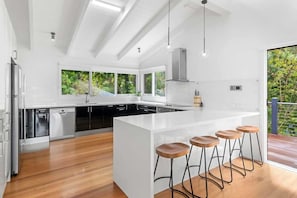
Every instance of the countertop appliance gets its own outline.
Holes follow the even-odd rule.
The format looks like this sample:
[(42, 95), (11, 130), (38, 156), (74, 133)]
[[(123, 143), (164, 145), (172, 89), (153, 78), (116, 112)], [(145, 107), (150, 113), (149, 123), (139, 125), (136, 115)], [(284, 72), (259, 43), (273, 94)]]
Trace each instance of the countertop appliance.
[(56, 108), (54, 109), (50, 109), (50, 121), (51, 119), (50, 126), (50, 140), (54, 140), (67, 138), (74, 137), (75, 135), (75, 108)]

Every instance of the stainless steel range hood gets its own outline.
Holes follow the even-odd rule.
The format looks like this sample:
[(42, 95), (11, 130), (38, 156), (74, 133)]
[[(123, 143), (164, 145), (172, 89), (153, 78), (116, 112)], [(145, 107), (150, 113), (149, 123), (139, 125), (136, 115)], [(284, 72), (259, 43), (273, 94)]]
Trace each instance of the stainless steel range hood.
[(183, 48), (177, 48), (176, 50), (175, 48), (172, 54), (172, 77), (171, 81), (175, 81), (188, 82), (187, 75), (187, 50)]

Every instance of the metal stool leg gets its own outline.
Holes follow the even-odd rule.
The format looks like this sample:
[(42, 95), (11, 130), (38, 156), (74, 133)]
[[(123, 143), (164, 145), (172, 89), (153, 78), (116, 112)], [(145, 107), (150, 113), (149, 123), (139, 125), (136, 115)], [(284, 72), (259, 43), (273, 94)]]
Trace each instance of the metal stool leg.
[[(219, 157), (221, 156), (219, 156), (217, 147), (216, 145), (213, 149), (213, 150), (212, 154), (211, 159), (208, 166), (208, 171), (209, 175), (216, 179), (221, 181), (221, 185), (217, 182), (211, 178), (209, 178), (207, 179), (216, 185), (221, 189), (224, 189), (224, 183), (222, 175), (221, 167)], [(212, 163), (213, 158), (217, 158), (218, 165), (220, 174), (220, 178), (215, 176), (214, 177), (210, 170), (210, 167)], [(214, 156), (215, 152), (216, 150), (216, 156)]]
[(170, 159), (170, 177), (169, 186), (171, 190), (171, 197), (173, 198), (173, 169), (172, 171), (173, 167), (173, 159)]
[[(260, 162), (259, 162), (255, 160), (254, 161), (253, 150), (253, 146), (252, 139), (251, 135), (253, 134), (249, 133), (250, 150), (251, 157), (252, 167), (253, 168), (248, 169), (247, 167), (246, 170), (249, 171), (253, 171), (254, 169), (254, 163), (256, 163), (260, 165), (263, 165), (263, 161), (262, 156), (260, 144), (259, 140), (258, 133), (256, 133), (257, 142), (260, 156)], [(242, 142), (241, 144), (243, 145), (245, 134), (244, 132), (243, 134)]]
[[(185, 197), (189, 198), (189, 196), (185, 193), (179, 190), (173, 188), (173, 183), (174, 185), (173, 178), (173, 158), (170, 158), (170, 176), (164, 176), (156, 178), (155, 177), (158, 164), (159, 160), (159, 155), (158, 155), (155, 166), (154, 173), (154, 182), (160, 179), (169, 178), (169, 187), (171, 190), (171, 198), (175, 197), (174, 196), (174, 192), (176, 192), (184, 196)], [(194, 198), (193, 191), (192, 183), (191, 178), (188, 162), (188, 158), (186, 154), (186, 169), (188, 169), (189, 175), (190, 180), (191, 192), (189, 192), (192, 196), (192, 198)]]
[[(192, 198), (196, 197), (201, 198), (195, 195), (194, 194), (193, 189), (191, 176), (190, 171), (189, 160), (192, 152), (193, 144), (190, 149), (189, 155), (187, 156), (186, 154), (186, 167), (184, 171), (184, 173), (182, 179), (182, 186), (184, 190), (188, 193), (192, 195)], [(184, 185), (184, 180), (186, 172), (187, 170), (188, 172), (190, 181), (191, 193)]]
[[(206, 148), (204, 148), (203, 146), (202, 151), (204, 157), (205, 175), (206, 176), (202, 176), (200, 173), (201, 160), (200, 163), (198, 174), (201, 177), (205, 179), (206, 195), (207, 198), (208, 196), (208, 183), (209, 181), (216, 185), (217, 186), (222, 190), (224, 187), (222, 174), (221, 169), (221, 164), (220, 166), (218, 151), (217, 147), (216, 145), (213, 149), (212, 156), (211, 154), (211, 159), (209, 163), (208, 168), (206, 168)], [(221, 186), (218, 182), (207, 176), (208, 174), (212, 176), (212, 173), (210, 172), (210, 168), (213, 158), (218, 158), (218, 162), (220, 174), (220, 178), (216, 177), (215, 178), (221, 181)], [(217, 155), (215, 156), (214, 157), (215, 151), (216, 150)], [(202, 156), (201, 154), (201, 158), (202, 160)]]
[(260, 164), (258, 165), (263, 165), (263, 161), (262, 156), (260, 144), (258, 134), (257, 132), (256, 134), (258, 145), (259, 152), (260, 156), (260, 162), (255, 161), (257, 162), (256, 163)]
[[(231, 143), (230, 139), (225, 139), (224, 149), (223, 156), (218, 156), (221, 157), (222, 157), (222, 165), (224, 168), (228, 168), (230, 173), (230, 178), (229, 180), (223, 179), (223, 177), (220, 178), (216, 176), (210, 171), (209, 172), (211, 176), (219, 180), (222, 178), (222, 182), (223, 181), (227, 183), (231, 183), (233, 180), (233, 170), (244, 176), (246, 176), (246, 174), (244, 162), (243, 157), (241, 157), (242, 161), (242, 167), (240, 167), (232, 163), (232, 157), (234, 150), (239, 150), (240, 154), (242, 154), (241, 144), (239, 139), (238, 138), (238, 143), (239, 149), (235, 149), (235, 147), (237, 139), (235, 139), (232, 147), (231, 148)], [(224, 158), (226, 150), (227, 145), (227, 141), (228, 143), (229, 158), (228, 161), (229, 165), (224, 165)], [(236, 168), (244, 169), (244, 172), (242, 172)]]
[[(189, 160), (189, 156), (188, 158), (186, 154), (186, 168), (188, 171), (190, 183), (191, 191), (192, 198), (194, 198), (194, 196), (192, 182), (190, 171), (188, 162)], [(183, 186), (184, 177), (183, 175), (182, 184)]]
[(159, 155), (158, 154), (157, 158), (154, 171), (154, 177), (155, 177), (158, 164), (159, 159)]
[(206, 194), (206, 198), (208, 197), (208, 181), (207, 174), (206, 159), (206, 152), (204, 147), (202, 150), (203, 153), (204, 151), (204, 162), (205, 176), (205, 180)]

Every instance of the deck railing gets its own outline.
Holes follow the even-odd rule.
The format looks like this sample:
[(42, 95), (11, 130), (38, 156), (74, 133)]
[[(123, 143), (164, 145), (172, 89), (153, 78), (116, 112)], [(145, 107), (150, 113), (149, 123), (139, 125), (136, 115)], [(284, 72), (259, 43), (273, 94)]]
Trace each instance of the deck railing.
[(283, 102), (278, 102), (278, 98), (273, 98), (271, 102), (268, 102), (268, 128), (271, 133), (275, 134), (279, 134), (293, 136), (297, 136), (297, 103)]

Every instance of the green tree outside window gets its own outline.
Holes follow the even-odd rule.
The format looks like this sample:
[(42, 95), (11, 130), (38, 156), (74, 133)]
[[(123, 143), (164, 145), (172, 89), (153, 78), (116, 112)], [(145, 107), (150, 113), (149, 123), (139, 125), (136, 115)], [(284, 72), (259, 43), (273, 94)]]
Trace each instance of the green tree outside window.
[(155, 95), (158, 96), (165, 96), (165, 73), (164, 71), (162, 72), (155, 72)]
[(94, 72), (93, 72), (92, 75), (92, 91), (94, 95), (107, 95), (114, 94), (115, 92), (114, 88), (115, 88), (114, 84), (115, 82), (115, 74), (113, 73)]
[(117, 90), (118, 94), (136, 94), (136, 75), (134, 74), (118, 74), (117, 85)]
[(149, 74), (144, 74), (144, 93), (147, 94), (152, 94), (152, 73), (147, 73)]
[(62, 70), (61, 73), (62, 73), (61, 77), (62, 81), (62, 95), (81, 95), (87, 93), (85, 92), (89, 92), (89, 72), (83, 71), (66, 70)]

